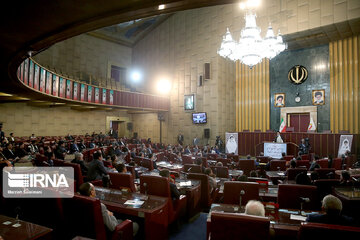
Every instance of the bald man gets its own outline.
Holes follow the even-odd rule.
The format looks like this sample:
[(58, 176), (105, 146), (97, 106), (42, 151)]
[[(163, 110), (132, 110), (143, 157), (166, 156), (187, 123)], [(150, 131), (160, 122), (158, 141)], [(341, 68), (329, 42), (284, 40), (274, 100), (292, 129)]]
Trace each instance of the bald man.
[(253, 200), (249, 200), (245, 207), (245, 214), (250, 215), (265, 217), (265, 212), (264, 205), (259, 201)]

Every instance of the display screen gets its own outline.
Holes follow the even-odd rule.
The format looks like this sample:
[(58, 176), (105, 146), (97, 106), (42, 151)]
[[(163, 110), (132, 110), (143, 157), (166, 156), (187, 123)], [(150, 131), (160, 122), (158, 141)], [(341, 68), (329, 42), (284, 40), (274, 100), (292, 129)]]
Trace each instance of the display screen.
[(206, 113), (193, 113), (192, 116), (192, 120), (194, 124), (202, 124), (207, 123), (207, 117)]

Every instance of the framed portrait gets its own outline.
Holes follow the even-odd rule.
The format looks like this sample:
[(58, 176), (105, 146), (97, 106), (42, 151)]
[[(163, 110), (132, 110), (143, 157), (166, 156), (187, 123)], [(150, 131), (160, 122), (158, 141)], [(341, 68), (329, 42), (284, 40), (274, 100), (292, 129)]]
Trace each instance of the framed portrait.
[(45, 81), (46, 77), (46, 70), (42, 68), (40, 70), (40, 84), (39, 89), (41, 92), (45, 92), (45, 85), (46, 79)]
[(65, 90), (64, 92), (65, 81), (61, 76), (59, 79), (59, 97), (64, 97), (65, 93), (64, 95)]
[(115, 91), (111, 90), (109, 92), (109, 104), (112, 105), (114, 104), (114, 92)]
[(82, 84), (80, 86), (80, 100), (83, 101), (85, 100), (85, 86), (86, 85)]
[(92, 86), (88, 86), (87, 91), (88, 89), (87, 93), (88, 91), (87, 100), (88, 102), (92, 102)]
[(53, 91), (52, 89), (52, 95), (57, 96), (58, 96), (58, 90), (59, 76), (58, 76), (54, 74), (53, 73), (52, 86)]
[(313, 90), (312, 93), (312, 99), (313, 105), (324, 105), (325, 103), (325, 90), (323, 89), (321, 90)]
[(27, 58), (24, 62), (23, 74), (24, 74), (23, 78), (22, 79), (25, 84), (28, 84), (28, 69), (29, 61)]
[(99, 94), (100, 96), (99, 92), (99, 88), (94, 88), (95, 98), (95, 103), (99, 103), (99, 96), (100, 98)]
[(46, 74), (46, 92), (47, 94), (51, 94), (51, 89), (52, 77), (52, 73), (51, 73), (47, 71)]
[(67, 99), (71, 99), (72, 87), (72, 81), (67, 79), (66, 82), (66, 97)]
[(102, 103), (105, 104), (106, 104), (106, 99), (107, 93), (106, 95), (107, 91), (106, 89), (102, 89)]
[(28, 85), (29, 87), (33, 87), (33, 81), (34, 75), (33, 77), (34, 71), (34, 64), (32, 60), (30, 60), (29, 65), (29, 76), (28, 80), (29, 78)]
[(277, 107), (285, 107), (285, 93), (276, 93), (274, 96), (274, 106)]
[(79, 94), (78, 88), (78, 84), (79, 83), (75, 82), (73, 84), (73, 100), (78, 100), (78, 94), (79, 96), (78, 92)]
[(34, 84), (33, 84), (35, 89), (38, 90), (39, 90), (39, 81), (40, 69), (38, 65), (36, 64), (35, 63), (34, 72)]
[(194, 103), (195, 105), (194, 99), (194, 97), (195, 99), (194, 94), (189, 94), (191, 95), (184, 95), (184, 110), (194, 110), (195, 108)]

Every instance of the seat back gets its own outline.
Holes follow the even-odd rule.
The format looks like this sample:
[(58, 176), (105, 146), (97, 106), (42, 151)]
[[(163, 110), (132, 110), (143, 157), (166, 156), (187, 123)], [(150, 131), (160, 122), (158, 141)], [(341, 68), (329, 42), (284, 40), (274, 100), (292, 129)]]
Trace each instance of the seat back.
[(121, 189), (125, 188), (130, 190), (132, 192), (136, 192), (136, 189), (134, 183), (134, 178), (131, 173), (109, 173), (110, 179), (111, 181), (110, 188)]
[(211, 194), (210, 190), (209, 179), (207, 175), (199, 173), (192, 173), (188, 174), (188, 179), (191, 179), (200, 180), (201, 184), (201, 197), (200, 204), (203, 208), (207, 208), (211, 206), (212, 200), (210, 194)]
[(269, 161), (269, 157), (265, 156), (258, 156), (256, 157), (260, 163), (268, 163)]
[(227, 158), (230, 159), (232, 160), (230, 161), (237, 162), (239, 161), (239, 156), (237, 155), (231, 154), (227, 154)]
[(260, 189), (259, 183), (251, 182), (228, 181), (227, 181), (224, 184), (224, 203), (227, 204), (239, 204), (240, 202), (240, 193), (242, 190), (246, 193), (242, 196), (242, 205), (246, 205), (246, 203), (250, 200), (259, 200), (259, 187)]
[(201, 173), (202, 171), (201, 167), (200, 165), (192, 164), (185, 164), (184, 167), (184, 172), (195, 173)]
[(317, 161), (317, 162), (321, 168), (328, 168), (329, 163), (327, 159), (321, 159)]
[(222, 162), (223, 166), (227, 166), (231, 165), (231, 159), (227, 158), (219, 158), (221, 159), (216, 159), (217, 162)]
[(332, 174), (332, 178), (336, 177), (335, 176), (335, 169), (333, 168), (318, 168), (314, 170), (318, 173), (319, 179), (329, 179), (330, 174)]
[(270, 163), (270, 171), (277, 171), (278, 169), (279, 167), (281, 171), (285, 171), (286, 169), (286, 161), (284, 160), (271, 160)]
[(332, 166), (330, 166), (336, 170), (342, 170), (342, 159), (340, 158), (334, 158), (332, 164)]
[(302, 156), (301, 154), (301, 159), (304, 160), (310, 160), (310, 156), (312, 155), (309, 154), (303, 154)]
[(238, 164), (238, 168), (242, 170), (245, 175), (249, 176), (249, 175), (251, 171), (256, 169), (255, 160), (251, 159), (246, 159), (242, 160), (239, 160)]
[(293, 159), (295, 157), (292, 155), (286, 155), (285, 157), (284, 155), (284, 160), (289, 161)]
[(64, 210), (65, 219), (67, 224), (68, 232), (71, 238), (75, 236), (80, 236), (89, 238), (93, 238), (101, 240), (106, 240), (106, 231), (102, 215), (100, 201), (99, 199), (87, 197), (86, 196), (74, 195), (74, 198), (67, 198), (63, 200)]
[(264, 240), (269, 239), (270, 220), (266, 217), (255, 216), (243, 214), (224, 213), (212, 212), (211, 215), (211, 232), (210, 239), (213, 240), (234, 239), (241, 240)]
[(185, 164), (194, 164), (194, 162), (191, 155), (182, 155), (182, 163)]
[(340, 184), (340, 180), (338, 179), (320, 179), (315, 181), (315, 186), (317, 186), (319, 195), (319, 199), (323, 199), (323, 197), (327, 195), (332, 193), (332, 188)]
[(300, 209), (300, 205), (301, 201), (300, 197), (307, 198), (311, 199), (309, 203), (304, 203), (303, 205), (303, 209), (306, 210), (319, 210), (320, 206), (320, 202), (318, 197), (317, 188), (316, 186), (301, 185), (295, 184), (279, 184), (278, 189), (278, 200), (279, 208), (296, 209)]
[(223, 178), (229, 178), (229, 174), (228, 167), (222, 166), (224, 167), (218, 166), (212, 166), (211, 168), (213, 172), (216, 176), (216, 177)]
[(152, 171), (154, 169), (153, 165), (153, 161), (151, 159), (145, 158), (141, 158), (140, 164), (139, 165), (143, 167), (148, 168), (149, 171)]
[(207, 157), (208, 160), (215, 160), (216, 159), (218, 155), (216, 154), (208, 154)]
[(303, 172), (307, 173), (307, 169), (305, 168), (291, 168), (287, 169), (287, 179), (290, 180), (295, 180), (295, 178), (299, 173), (303, 173)]
[(309, 160), (296, 160), (296, 166), (297, 168), (304, 167), (307, 169), (309, 169), (310, 165)]
[(67, 162), (63, 162), (63, 166), (65, 166), (72, 167), (74, 170), (74, 179), (76, 182), (76, 189), (80, 189), (78, 188), (84, 183), (83, 176), (81, 170), (80, 164)]
[(360, 228), (358, 227), (343, 226), (318, 223), (306, 222), (302, 222), (300, 228), (298, 235), (298, 239), (301, 240), (308, 240), (329, 239), (359, 239), (360, 233)]

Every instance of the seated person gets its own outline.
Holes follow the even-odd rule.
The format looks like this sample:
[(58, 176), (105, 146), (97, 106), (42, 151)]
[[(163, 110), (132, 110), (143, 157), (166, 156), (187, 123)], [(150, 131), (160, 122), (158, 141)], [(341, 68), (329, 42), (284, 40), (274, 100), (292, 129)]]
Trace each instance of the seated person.
[(245, 214), (249, 215), (260, 216), (265, 217), (265, 209), (263, 204), (259, 201), (253, 200), (249, 200), (245, 207)]
[(318, 172), (311, 172), (310, 177), (312, 183), (314, 184), (315, 181), (319, 179), (319, 175)]
[(93, 160), (89, 163), (87, 177), (89, 181), (98, 180), (103, 179), (104, 176), (108, 176), (108, 173), (105, 167), (104, 168), (103, 158), (101, 154), (102, 153), (96, 152), (93, 155)]
[(216, 181), (216, 177), (214, 173), (213, 173), (211, 168), (206, 168), (204, 172), (204, 174), (208, 175), (210, 188), (210, 194), (215, 188), (216, 190), (217, 185)]
[(306, 172), (302, 172), (298, 174), (297, 174), (295, 178), (296, 184), (305, 185), (311, 185), (311, 181), (309, 177), (308, 177)]
[(83, 154), (78, 152), (76, 153), (75, 154), (75, 159), (71, 161), (71, 163), (75, 163), (80, 165), (81, 171), (84, 177), (85, 176), (87, 175), (88, 168), (85, 165), (83, 159)]
[(258, 174), (256, 170), (252, 170), (251, 172), (250, 170), (250, 177), (254, 177), (257, 178), (258, 176)]
[(67, 152), (65, 148), (65, 142), (61, 141), (59, 141), (59, 143), (54, 153), (55, 153), (55, 157), (58, 159), (60, 159), (64, 160)]
[(342, 171), (340, 178), (340, 185), (343, 186), (352, 186), (353, 184), (352, 180), (351, 182), (351, 177), (349, 172), (347, 171)]
[(204, 173), (205, 169), (204, 165), (203, 167), (202, 159), (200, 158), (196, 158), (196, 159), (195, 163), (200, 166), (201, 169), (201, 173)]
[(247, 176), (243, 174), (243, 175), (237, 177), (237, 181), (246, 182), (248, 182), (248, 177)]
[(313, 171), (317, 168), (320, 168), (320, 166), (317, 161), (318, 159), (319, 161), (319, 156), (317, 155), (315, 155), (314, 159), (311, 161), (309, 171)]
[[(105, 225), (108, 229), (111, 232), (115, 230), (116, 226), (122, 222), (122, 220), (117, 219), (113, 214), (113, 213), (107, 210), (106, 206), (102, 203), (99, 204), (101, 204), (101, 208), (103, 220)], [(96, 193), (95, 188), (91, 183), (87, 182), (85, 183), (84, 183), (79, 187), (79, 191), (81, 195), (86, 196), (93, 198), (97, 197), (96, 196)], [(133, 221), (133, 236), (135, 236), (138, 231), (139, 227), (137, 223)]]
[(223, 163), (219, 161), (220, 162), (217, 162), (215, 166), (219, 167), (217, 166), (222, 167), (223, 167)]
[[(296, 160), (294, 159), (293, 158), (290, 162), (290, 167), (288, 168), (296, 168)], [(286, 175), (288, 175), (287, 170), (285, 174)]]
[(326, 212), (325, 214), (312, 214), (308, 215), (306, 222), (312, 222), (328, 224), (341, 225), (345, 225), (350, 226), (354, 224), (354, 220), (351, 218), (344, 215), (341, 215), (342, 207), (342, 203), (339, 198), (329, 194), (330, 195), (325, 196), (322, 201), (322, 210)]
[(164, 169), (159, 172), (159, 174), (160, 176), (168, 178), (170, 186), (170, 188), (171, 196), (172, 200), (176, 200), (180, 198), (180, 193), (175, 184), (175, 180), (170, 177), (170, 173), (169, 170), (165, 169)]
[(127, 169), (125, 165), (126, 164), (121, 163), (116, 165), (116, 169), (118, 172), (119, 173), (127, 173)]

